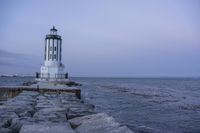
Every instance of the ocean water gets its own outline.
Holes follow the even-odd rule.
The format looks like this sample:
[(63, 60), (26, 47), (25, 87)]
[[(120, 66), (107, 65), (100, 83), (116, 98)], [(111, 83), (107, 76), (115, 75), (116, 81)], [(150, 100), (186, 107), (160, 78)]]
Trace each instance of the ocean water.
[[(72, 79), (82, 84), (81, 88), (82, 90), (82, 98), (87, 102), (95, 105), (96, 112), (105, 112), (112, 116), (119, 122), (123, 125), (125, 125), (137, 133), (200, 133), (200, 79), (190, 78), (179, 78), (175, 79), (169, 78), (106, 78), (72, 78)], [(33, 80), (35, 78), (28, 77), (30, 78), (0, 78), (0, 86), (5, 85), (19, 85), (21, 82)]]

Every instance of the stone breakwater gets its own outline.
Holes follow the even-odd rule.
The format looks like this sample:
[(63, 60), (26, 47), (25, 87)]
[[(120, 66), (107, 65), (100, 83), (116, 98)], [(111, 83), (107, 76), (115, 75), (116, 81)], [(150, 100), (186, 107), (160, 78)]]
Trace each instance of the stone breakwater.
[(23, 91), (13, 98), (9, 99), (3, 103), (0, 107), (0, 133), (134, 133), (130, 129), (125, 126), (123, 126), (118, 123), (111, 117), (106, 114), (102, 113), (96, 113), (94, 110), (94, 105), (86, 104), (73, 93), (53, 93), (43, 92), (43, 93), (35, 91)]

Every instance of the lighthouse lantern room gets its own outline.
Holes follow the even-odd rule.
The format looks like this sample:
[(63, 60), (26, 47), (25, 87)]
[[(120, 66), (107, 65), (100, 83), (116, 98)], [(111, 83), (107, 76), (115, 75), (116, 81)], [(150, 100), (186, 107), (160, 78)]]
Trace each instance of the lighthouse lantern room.
[(45, 39), (44, 56), (44, 63), (41, 67), (40, 73), (36, 73), (36, 80), (43, 81), (64, 81), (68, 80), (68, 75), (64, 70), (64, 66), (61, 61), (62, 59), (62, 39), (60, 35), (57, 35), (57, 29), (53, 26), (52, 30), (51, 28), (50, 30), (50, 34), (47, 34)]

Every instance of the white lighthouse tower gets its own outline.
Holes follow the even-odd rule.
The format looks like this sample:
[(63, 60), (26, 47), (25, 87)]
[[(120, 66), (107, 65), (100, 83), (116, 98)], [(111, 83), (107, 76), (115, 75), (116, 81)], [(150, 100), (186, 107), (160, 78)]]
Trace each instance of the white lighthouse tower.
[(57, 28), (56, 30), (54, 26), (52, 27), (54, 28), (50, 29), (50, 34), (47, 34), (45, 40), (44, 57), (44, 63), (41, 67), (40, 73), (36, 73), (36, 80), (43, 81), (67, 81), (68, 79), (68, 75), (64, 70), (64, 66), (61, 61), (62, 59), (62, 40), (61, 36), (57, 34)]

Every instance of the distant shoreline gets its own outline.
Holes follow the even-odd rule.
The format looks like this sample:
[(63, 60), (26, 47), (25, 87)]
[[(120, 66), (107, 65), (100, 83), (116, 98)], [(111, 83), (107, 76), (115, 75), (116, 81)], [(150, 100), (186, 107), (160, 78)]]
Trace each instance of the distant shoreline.
[[(83, 76), (77, 76), (73, 77), (69, 77), (72, 78), (89, 78), (100, 79), (104, 79), (102, 78), (107, 79), (200, 79), (200, 77), (177, 77), (173, 76), (175, 77), (171, 76), (171, 77), (166, 76), (165, 78), (165, 76), (161, 77), (163, 76), (159, 77), (152, 77), (154, 76), (150, 77), (151, 76), (147, 77), (149, 76), (143, 77), (138, 77), (140, 76), (136, 77), (105, 77), (107, 76), (103, 77), (97, 77)], [(0, 75), (0, 77), (5, 77), (9, 78), (18, 77), (26, 77), (35, 78), (35, 76), (31, 76), (17, 75)]]

